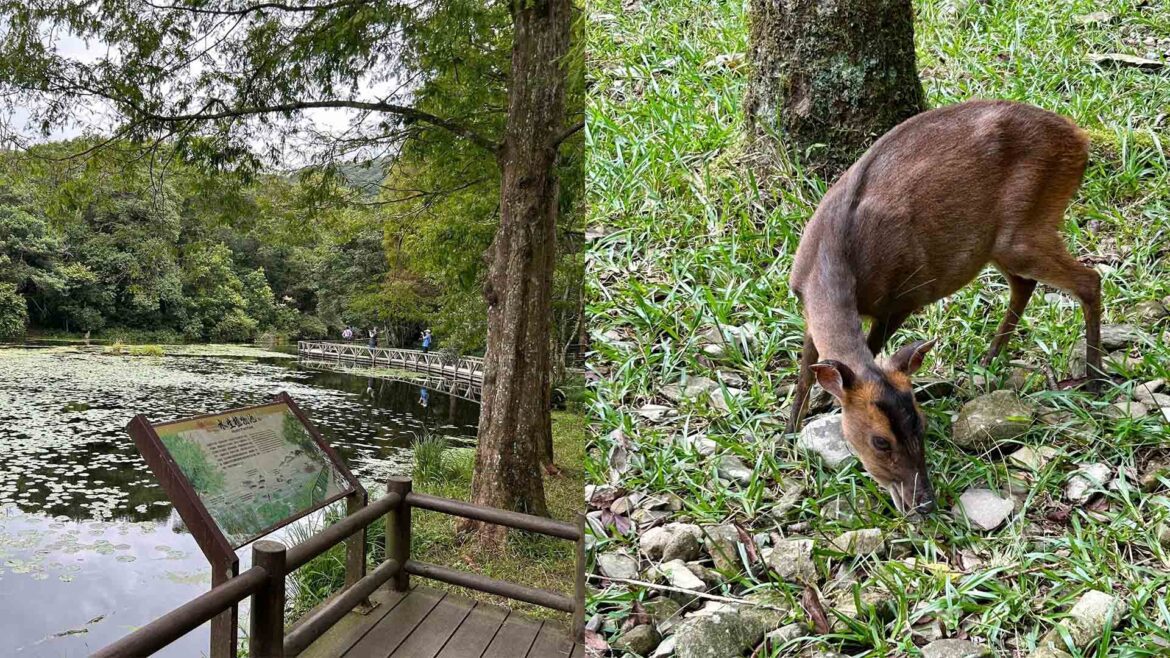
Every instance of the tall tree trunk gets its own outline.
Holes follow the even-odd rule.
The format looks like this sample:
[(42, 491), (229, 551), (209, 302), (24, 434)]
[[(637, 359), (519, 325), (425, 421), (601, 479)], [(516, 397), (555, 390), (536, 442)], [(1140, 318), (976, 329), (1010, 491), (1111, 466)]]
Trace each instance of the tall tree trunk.
[(745, 112), (751, 136), (766, 155), (777, 146), (776, 139), (789, 153), (830, 180), (843, 171), (881, 134), (924, 109), (924, 98), (916, 66), (912, 0), (751, 0), (750, 54), (753, 67), (745, 99)]
[[(488, 307), (488, 332), (476, 464), (471, 497), (473, 503), (543, 515), (547, 512), (541, 469), (542, 454), (552, 433), (549, 400), (549, 341), (559, 188), (555, 172), (557, 142), (565, 122), (564, 100), (566, 73), (561, 67), (570, 41), (570, 0), (512, 0), (514, 34), (507, 125), (498, 158), (502, 174), (500, 224), (489, 252), (490, 268), (484, 291)], [(475, 533), (482, 543), (499, 543), (505, 535), (505, 528), (469, 521), (462, 528)]]

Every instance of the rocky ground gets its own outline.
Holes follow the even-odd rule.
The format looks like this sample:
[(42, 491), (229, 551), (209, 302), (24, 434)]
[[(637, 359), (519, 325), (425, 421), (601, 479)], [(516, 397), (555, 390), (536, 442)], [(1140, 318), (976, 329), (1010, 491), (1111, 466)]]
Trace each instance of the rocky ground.
[(1071, 116), (1094, 135), (1092, 164), (1065, 226), (1073, 253), (1102, 273), (1107, 325), (1102, 334), (1113, 382), (1097, 397), (1069, 386), (1084, 369), (1083, 323), (1075, 300), (1040, 286), (1007, 357), (986, 370), (977, 365), (1006, 307), (1006, 285), (994, 271), (913, 319), (894, 343), (936, 336), (940, 341), (916, 384), (928, 422), (929, 461), (940, 508), (922, 522), (908, 522), (854, 462), (829, 395), (817, 392), (815, 411), (798, 437), (782, 433), (802, 332), (798, 307), (785, 285), (800, 230), (822, 193), (825, 183), (792, 168), (777, 171), (768, 194), (761, 193), (739, 136), (747, 25), (743, 6), (643, 0), (602, 0), (589, 7), (591, 94), (589, 304), (597, 354), (591, 363), (598, 436), (589, 449), (587, 497), (591, 555), (588, 642), (597, 654), (688, 658), (748, 656), (1010, 656), (1043, 658), (1170, 655), (1170, 525), (1168, 425), (1170, 421), (1170, 274), (1163, 263), (1168, 246), (1170, 176), (1156, 130), (1165, 120), (1166, 82), (1154, 68), (1093, 60), (1100, 52), (1164, 60), (1145, 46), (1170, 34), (1170, 8), (1120, 3), (916, 3), (921, 70), (932, 105), (978, 96), (1024, 99)]
[[(593, 647), (649, 657), (709, 658), (766, 653), (801, 646), (802, 639), (849, 630), (852, 622), (892, 618), (906, 601), (885, 586), (859, 587), (858, 573), (883, 563), (929, 574), (949, 583), (971, 575), (1005, 576), (1023, 563), (1010, 564), (977, 544), (1006, 526), (1029, 540), (1063, 534), (1075, 509), (1090, 521), (1111, 522), (1115, 495), (1159, 494), (1170, 475), (1170, 462), (1151, 459), (1132, 464), (1082, 460), (1070, 443), (1098, 441), (1097, 429), (1060, 405), (1046, 404), (1041, 393), (1053, 378), (1044, 365), (1012, 361), (1001, 383), (982, 374), (957, 383), (933, 378), (918, 383), (917, 394), (925, 405), (938, 398), (973, 395), (953, 414), (949, 442), (965, 452), (1002, 464), (1006, 476), (996, 488), (982, 483), (965, 488), (950, 510), (936, 512), (934, 523), (956, 524), (975, 535), (974, 546), (926, 558), (882, 527), (859, 527), (830, 534), (797, 513), (810, 494), (800, 481), (768, 478), (737, 454), (722, 454), (716, 441), (692, 436), (689, 447), (705, 457), (712, 485), (732, 495), (757, 488), (762, 516), (724, 523), (697, 523), (685, 499), (673, 491), (634, 491), (621, 484), (631, 462), (619, 435), (609, 457), (610, 483), (586, 486), (587, 518), (595, 542), (595, 580), (599, 587), (641, 590), (620, 622), (600, 608), (588, 624)], [(1106, 325), (1101, 334), (1117, 384), (1108, 403), (1094, 412), (1119, 423), (1142, 421), (1170, 422), (1170, 390), (1163, 379), (1127, 380), (1124, 375), (1137, 355), (1160, 339), (1134, 325)], [(1086, 650), (1124, 620), (1123, 594), (1088, 588), (1030, 650), (1010, 640), (1005, 648), (1033, 658), (1062, 658), (1069, 646)], [(840, 415), (828, 395), (818, 390), (814, 396), (814, 412), (795, 442), (799, 449), (823, 468), (838, 471), (859, 468), (840, 430)], [(952, 629), (934, 614), (909, 614), (908, 636), (927, 658), (945, 658), (992, 655), (992, 649), (963, 623)], [(665, 427), (679, 422), (678, 406), (703, 403), (720, 410), (742, 390), (697, 375), (663, 388), (667, 404), (646, 404), (635, 411), (640, 423)], [(818, 513), (850, 526), (862, 518), (855, 501), (841, 495), (821, 506)], [(705, 332), (701, 351), (711, 358), (724, 356), (717, 330)], [(1031, 445), (1026, 439), (1041, 429), (1057, 433), (1055, 444)], [(1158, 523), (1154, 530), (1159, 545), (1170, 548), (1170, 524)], [(751, 328), (726, 327), (725, 334), (751, 344)], [(796, 601), (791, 588), (775, 592), (768, 583), (787, 582), (802, 592)], [(1062, 495), (1053, 495), (1038, 484), (1056, 481)], [(1158, 324), (1168, 315), (1164, 310), (1146, 318)], [(829, 651), (813, 651), (809, 656), (845, 655)], [(1159, 340), (1170, 342), (1170, 331)]]

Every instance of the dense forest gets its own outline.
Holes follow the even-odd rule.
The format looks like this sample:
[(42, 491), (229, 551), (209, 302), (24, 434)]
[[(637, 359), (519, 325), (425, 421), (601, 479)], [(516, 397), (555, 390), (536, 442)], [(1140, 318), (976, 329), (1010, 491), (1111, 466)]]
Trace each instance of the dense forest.
[[(439, 336), (439, 346), (470, 353), (483, 350), (487, 313), (480, 289), (486, 266), (483, 256), (491, 241), (498, 216), (494, 176), (466, 183), (463, 189), (444, 189), (430, 168), (447, 154), (431, 146), (330, 170), (310, 168), (295, 172), (241, 175), (189, 165), (172, 153), (125, 143), (95, 149), (96, 139), (45, 144), (0, 155), (0, 338), (13, 341), (28, 333), (87, 332), (116, 338), (122, 332), (151, 336), (153, 341), (251, 341), (265, 335), (287, 339), (335, 336), (342, 326), (379, 327), (385, 344), (411, 345), (424, 326)], [(580, 317), (581, 246), (571, 201), (575, 188), (567, 185), (554, 305), (555, 343), (563, 349), (578, 334)]]

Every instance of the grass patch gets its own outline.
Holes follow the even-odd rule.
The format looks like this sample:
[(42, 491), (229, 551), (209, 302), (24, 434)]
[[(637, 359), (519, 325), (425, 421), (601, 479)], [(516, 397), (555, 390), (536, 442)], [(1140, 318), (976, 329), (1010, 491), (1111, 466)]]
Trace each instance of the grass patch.
[[(671, 519), (706, 524), (737, 522), (750, 533), (800, 534), (820, 541), (815, 557), (824, 590), (853, 580), (864, 591), (887, 591), (887, 606), (831, 635), (763, 655), (795, 655), (797, 647), (831, 648), (859, 656), (918, 655), (914, 633), (932, 618), (952, 637), (962, 632), (985, 641), (1001, 655), (1026, 655), (1086, 589), (1100, 589), (1124, 596), (1125, 623), (1108, 638), (1076, 655), (1102, 656), (1166, 655), (1170, 614), (1163, 602), (1170, 582), (1170, 561), (1156, 531), (1170, 513), (1166, 492), (1142, 493), (1133, 482), (1106, 493), (1100, 510), (1066, 505), (1061, 488), (1078, 463), (1100, 461), (1132, 474), (1165, 457), (1166, 425), (1157, 413), (1137, 421), (1107, 418), (1102, 408), (1129, 392), (1118, 386), (1099, 399), (1077, 393), (1030, 390), (1029, 398), (1054, 413), (1023, 440), (1031, 446), (1056, 446), (1060, 455), (1038, 473), (1021, 473), (999, 455), (967, 453), (950, 442), (950, 419), (976, 387), (927, 404), (930, 460), (942, 511), (918, 527), (907, 523), (860, 468), (832, 472), (798, 451), (779, 426), (790, 385), (794, 380), (803, 327), (798, 305), (787, 289), (787, 277), (802, 228), (828, 185), (788, 166), (765, 199), (743, 161), (741, 106), (748, 71), (729, 56), (748, 51), (746, 3), (629, 2), (600, 0), (589, 7), (590, 104), (586, 129), (591, 241), (586, 285), (598, 376), (590, 404), (599, 426), (586, 466), (588, 480), (647, 494), (676, 494), (684, 503)], [(1095, 143), (1088, 173), (1067, 217), (1066, 234), (1073, 253), (1101, 267), (1106, 323), (1134, 322), (1146, 327), (1155, 341), (1134, 351), (1134, 379), (1170, 376), (1170, 345), (1166, 322), (1141, 319), (1137, 305), (1170, 296), (1170, 276), (1164, 258), (1170, 243), (1170, 181), (1161, 131), (1169, 97), (1166, 75), (1100, 67), (1085, 60), (1089, 52), (1145, 53), (1144, 38), (1170, 35), (1170, 8), (1116, 1), (1044, 3), (940, 3), (916, 1), (920, 69), (932, 107), (977, 97), (1021, 100), (1066, 114), (1091, 131)], [(990, 269), (968, 287), (914, 317), (892, 342), (939, 337), (926, 374), (970, 382), (1007, 306), (1007, 285)], [(1026, 313), (1010, 356), (1068, 374), (1074, 343), (1084, 335), (1081, 313), (1068, 297), (1040, 286)], [(949, 519), (950, 507), (969, 486), (1003, 487), (1012, 479), (1027, 490), (1021, 509), (1005, 529), (984, 534)], [(890, 541), (891, 557), (849, 561), (823, 546), (840, 531), (880, 527)], [(689, 375), (730, 382), (741, 392), (721, 407), (700, 400), (676, 403), (661, 392)], [(591, 610), (604, 614), (612, 635), (649, 590), (611, 585), (592, 592)], [(801, 589), (758, 571), (728, 579), (713, 594), (772, 593), (800, 608)], [(717, 357), (705, 352), (703, 334), (712, 327), (756, 327), (755, 340), (734, 341)], [(716, 461), (728, 453), (739, 457), (755, 471), (751, 486), (728, 486), (715, 479)], [(597, 550), (637, 552), (637, 530), (625, 534), (612, 525), (595, 536)], [(1095, 11), (1114, 12), (1116, 24), (1082, 25), (1075, 17)], [(656, 422), (637, 412), (648, 403), (670, 407), (677, 415)], [(793, 507), (780, 510), (780, 493), (792, 483), (806, 491)], [(1010, 372), (1002, 363), (990, 369), (991, 388), (1002, 384)], [(944, 564), (953, 574), (907, 564)]]
[[(412, 558), (543, 589), (572, 594), (574, 582), (575, 561), (573, 544), (562, 540), (516, 531), (499, 551), (486, 551), (475, 545), (457, 542), (455, 534), (456, 517), (416, 509), (412, 515)], [(545, 477), (545, 489), (551, 517), (571, 522), (581, 510), (585, 432), (585, 424), (581, 416), (562, 412), (553, 412), (554, 451), (561, 474)], [(428, 455), (420, 459), (416, 451), (416, 464), (426, 465), (432, 477), (414, 476), (413, 490), (460, 500), (469, 500), (475, 450), (464, 448), (435, 449), (441, 441), (427, 437), (417, 443)], [(344, 584), (344, 546), (337, 546), (298, 570), (292, 578), (291, 615), (296, 619)], [(423, 579), (415, 579), (420, 583), (454, 592), (466, 597), (505, 606), (539, 618), (567, 620), (567, 614)], [(384, 523), (379, 522), (369, 527), (369, 562), (372, 568), (383, 560)], [(293, 539), (301, 542), (311, 534), (310, 530)]]

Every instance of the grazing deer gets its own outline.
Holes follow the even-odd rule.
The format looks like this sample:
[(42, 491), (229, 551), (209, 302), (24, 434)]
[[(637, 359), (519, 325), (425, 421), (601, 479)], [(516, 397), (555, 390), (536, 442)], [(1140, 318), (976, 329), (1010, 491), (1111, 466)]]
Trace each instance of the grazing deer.
[[(1009, 307), (983, 362), (990, 363), (1007, 344), (1039, 280), (1077, 296), (1085, 314), (1088, 374), (1100, 373), (1100, 279), (1096, 271), (1077, 262), (1065, 247), (1060, 231), (1064, 212), (1080, 183), (1087, 163), (1088, 141), (1085, 133), (1064, 117), (1028, 105), (1002, 101), (973, 101), (920, 113), (886, 133), (829, 189), (804, 232), (795, 257), (789, 285), (803, 305), (806, 327), (799, 377), (788, 423), (789, 432), (799, 429), (813, 377), (841, 403), (843, 434), (868, 472), (890, 492), (899, 511), (927, 513), (935, 506), (924, 455), (924, 419), (915, 401), (910, 379), (935, 341), (907, 344), (880, 363), (874, 358), (911, 313), (964, 287), (990, 261), (1007, 277), (1011, 291)], [(862, 317), (873, 320), (866, 337), (862, 332)]]

